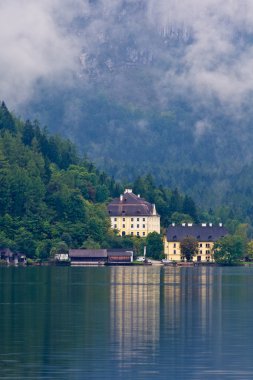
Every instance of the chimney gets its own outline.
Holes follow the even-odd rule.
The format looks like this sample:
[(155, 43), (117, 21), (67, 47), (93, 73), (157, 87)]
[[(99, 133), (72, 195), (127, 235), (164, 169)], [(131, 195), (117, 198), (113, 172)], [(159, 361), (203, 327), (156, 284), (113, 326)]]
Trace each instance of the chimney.
[(140, 194), (136, 195), (139, 197), (137, 198), (140, 198)]
[(173, 221), (172, 226), (175, 227), (175, 223)]
[(188, 223), (188, 227), (192, 227), (193, 225), (193, 223)]
[(120, 202), (124, 201), (123, 200), (123, 195), (121, 193), (120, 198)]
[(206, 227), (208, 225), (206, 223), (202, 223), (202, 227)]
[(186, 225), (186, 223), (182, 223), (182, 226), (185, 227)]
[(214, 225), (211, 223), (209, 223), (209, 226), (212, 227)]
[(222, 227), (224, 225), (221, 223), (219, 223), (219, 227)]
[(132, 193), (132, 189), (125, 189), (124, 193)]
[(155, 204), (152, 204), (152, 215), (157, 215), (156, 208)]

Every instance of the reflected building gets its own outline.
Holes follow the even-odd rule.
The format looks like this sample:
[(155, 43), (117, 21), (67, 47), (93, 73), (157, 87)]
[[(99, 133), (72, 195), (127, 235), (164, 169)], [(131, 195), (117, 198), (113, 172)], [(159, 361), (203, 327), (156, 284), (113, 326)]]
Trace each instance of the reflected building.
[(182, 313), (186, 313), (188, 317), (187, 320), (187, 324), (184, 324), (184, 328), (192, 328), (196, 324), (204, 330), (206, 331), (212, 328), (213, 320), (213, 315), (215, 312), (214, 297), (216, 301), (220, 299), (221, 291), (221, 272), (219, 273), (210, 267), (188, 268), (168, 268), (170, 267), (164, 269), (163, 280), (164, 285), (163, 290), (163, 294), (164, 314), (163, 318), (171, 329), (181, 328)]
[[(137, 355), (145, 355), (145, 351), (150, 350), (155, 351), (161, 339), (168, 337), (171, 345), (177, 344), (178, 334), (186, 337), (190, 334), (196, 334), (204, 338), (209, 336), (215, 328), (216, 334), (221, 335), (222, 285), (221, 273), (216, 268), (206, 267), (191, 268), (171, 267), (159, 268), (131, 267), (111, 268), (110, 282), (110, 322), (111, 326), (110, 330), (111, 338), (118, 348), (119, 361), (126, 363), (127, 359), (132, 360)], [(159, 335), (162, 330), (163, 336)]]
[[(252, 316), (253, 283), (252, 268), (192, 267), (137, 267), (77, 268), (66, 267), (0, 268), (0, 326), (1, 346), (0, 353), (1, 379), (20, 378), (46, 379), (46, 378), (79, 380), (84, 378), (95, 379), (186, 379), (207, 379), (220, 378), (249, 379), (253, 373), (252, 358), (252, 333), (250, 327)], [(242, 377), (241, 368), (246, 369)]]
[[(203, 350), (208, 348), (215, 340), (220, 341), (222, 338), (222, 272), (212, 267), (203, 267), (183, 268), (178, 267), (172, 268), (165, 268), (162, 279), (164, 286), (162, 287), (163, 293), (161, 297), (161, 306), (163, 311), (161, 314), (161, 329), (166, 332), (166, 341), (173, 347), (173, 351), (177, 352), (178, 357), (182, 358), (190, 356), (192, 361), (199, 360), (197, 354), (203, 345)], [(199, 344), (189, 348), (189, 343), (194, 338)], [(177, 356), (173, 356), (174, 360)]]
[(151, 271), (146, 267), (112, 267), (111, 271), (110, 310), (111, 336), (113, 343), (117, 345), (119, 358), (119, 362), (124, 366), (133, 361), (134, 357), (140, 357), (142, 354), (145, 361), (145, 353), (148, 350), (154, 351), (159, 340), (160, 328), (160, 268)]

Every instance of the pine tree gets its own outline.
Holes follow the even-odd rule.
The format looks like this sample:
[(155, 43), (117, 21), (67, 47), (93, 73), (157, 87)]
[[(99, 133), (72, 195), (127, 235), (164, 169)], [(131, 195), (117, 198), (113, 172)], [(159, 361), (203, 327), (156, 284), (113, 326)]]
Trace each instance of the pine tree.
[(7, 130), (13, 133), (16, 131), (15, 122), (11, 114), (6, 106), (4, 102), (2, 102), (0, 108), (0, 130)]

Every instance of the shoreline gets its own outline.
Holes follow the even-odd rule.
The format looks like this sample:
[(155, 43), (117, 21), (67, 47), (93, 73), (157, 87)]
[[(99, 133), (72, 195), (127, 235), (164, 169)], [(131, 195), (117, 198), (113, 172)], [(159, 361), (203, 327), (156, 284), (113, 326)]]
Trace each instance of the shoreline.
[(246, 262), (235, 264), (229, 264), (207, 263), (184, 263), (164, 264), (160, 262), (144, 263), (120, 263), (106, 264), (92, 263), (72, 264), (68, 262), (48, 262), (35, 262), (26, 264), (22, 263), (0, 263), (0, 267), (4, 268), (5, 267), (9, 268), (12, 267), (20, 268), (23, 267), (97, 267), (123, 267), (121, 266), (128, 267), (147, 267), (182, 268), (217, 267), (253, 267), (253, 262)]

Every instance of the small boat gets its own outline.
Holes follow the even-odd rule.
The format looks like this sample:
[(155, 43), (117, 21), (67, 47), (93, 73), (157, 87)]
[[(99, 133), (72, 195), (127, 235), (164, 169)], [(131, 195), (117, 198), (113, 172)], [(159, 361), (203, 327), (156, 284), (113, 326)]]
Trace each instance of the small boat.
[(166, 266), (173, 266), (177, 264), (175, 262), (171, 260), (164, 259), (160, 261)]
[(194, 262), (177, 262), (177, 266), (179, 266), (190, 267), (195, 265)]

